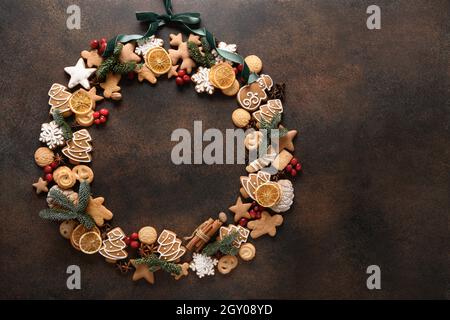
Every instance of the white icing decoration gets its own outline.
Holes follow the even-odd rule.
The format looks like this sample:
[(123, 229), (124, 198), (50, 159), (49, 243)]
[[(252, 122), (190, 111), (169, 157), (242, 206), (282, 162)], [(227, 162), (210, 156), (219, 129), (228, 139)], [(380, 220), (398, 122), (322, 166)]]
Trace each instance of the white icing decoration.
[(211, 82), (209, 80), (209, 74), (210, 70), (209, 68), (199, 67), (197, 71), (193, 76), (192, 74), (191, 80), (196, 84), (195, 87), (196, 92), (199, 93), (207, 92), (209, 94), (213, 94), (215, 89)]
[(204, 277), (206, 275), (213, 275), (215, 274), (214, 267), (218, 264), (218, 260), (199, 253), (193, 253), (193, 260), (190, 264), (190, 269), (191, 269), (196, 272), (197, 276), (200, 278)]
[(294, 194), (294, 189), (292, 184), (290, 180), (284, 179), (283, 180), (279, 180), (278, 183), (280, 186), (282, 192), (280, 201), (275, 205), (270, 208), (275, 212), (280, 213), (289, 210), (293, 202)]
[(47, 144), (48, 148), (53, 149), (57, 148), (56, 147), (64, 145), (65, 142), (62, 129), (57, 125), (55, 121), (51, 121), (50, 123), (43, 123), (41, 126), (41, 131), (39, 141), (40, 141)]
[(148, 38), (137, 40), (137, 45), (135, 49), (135, 53), (139, 55), (144, 56), (149, 50), (154, 48), (157, 47), (163, 47), (164, 42), (162, 39), (158, 38), (153, 35), (154, 36), (152, 36)]
[(85, 89), (89, 90), (90, 86), (88, 78), (96, 71), (96, 68), (86, 68), (83, 58), (80, 58), (75, 66), (65, 67), (64, 70), (67, 73), (71, 76), (68, 86), (69, 88), (73, 88), (78, 84), (82, 85)]

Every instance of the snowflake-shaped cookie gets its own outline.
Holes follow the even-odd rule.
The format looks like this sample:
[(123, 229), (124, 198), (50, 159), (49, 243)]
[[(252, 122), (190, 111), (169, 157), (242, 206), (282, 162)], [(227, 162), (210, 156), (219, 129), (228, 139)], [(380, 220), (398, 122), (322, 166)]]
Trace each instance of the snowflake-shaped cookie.
[(198, 277), (201, 278), (205, 276), (206, 275), (214, 275), (214, 267), (218, 264), (218, 260), (199, 253), (194, 253), (193, 256), (193, 260), (190, 264), (190, 268), (194, 271), (195, 271)]
[(39, 141), (46, 143), (49, 148), (53, 149), (59, 146), (63, 146), (65, 144), (65, 140), (64, 138), (62, 129), (57, 125), (55, 121), (51, 121), (50, 123), (43, 123), (41, 126), (41, 131)]
[(149, 50), (154, 48), (157, 47), (162, 47), (164, 43), (163, 39), (158, 38), (153, 35), (151, 37), (138, 40), (137, 41), (137, 45), (135, 49), (135, 53), (139, 55), (144, 56)]
[(213, 94), (214, 92), (214, 88), (213, 84), (209, 81), (209, 74), (210, 70), (209, 68), (199, 67), (197, 71), (193, 76), (192, 74), (191, 80), (196, 84), (195, 87), (196, 92), (199, 93), (207, 92), (209, 94)]
[[(234, 53), (236, 53), (237, 49), (237, 45), (235, 44), (228, 44), (224, 42), (219, 42), (218, 46), (216, 46), (220, 49)], [(211, 52), (215, 57), (216, 62), (218, 63), (226, 61), (228, 63), (232, 64), (232, 62), (224, 59), (222, 56), (220, 56), (216, 50), (212, 50)]]

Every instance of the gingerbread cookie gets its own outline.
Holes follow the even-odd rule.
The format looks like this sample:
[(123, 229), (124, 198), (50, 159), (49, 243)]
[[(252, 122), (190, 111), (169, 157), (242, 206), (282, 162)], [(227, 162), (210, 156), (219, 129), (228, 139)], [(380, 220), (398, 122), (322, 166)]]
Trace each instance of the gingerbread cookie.
[(241, 176), (240, 179), (241, 183), (247, 194), (254, 200), (256, 200), (255, 196), (255, 192), (258, 187), (263, 184), (269, 181), (270, 181), (271, 176), (269, 173), (262, 171), (258, 171), (256, 174), (252, 173), (247, 176), (249, 177)]
[(250, 243), (246, 243), (242, 245), (239, 250), (239, 255), (241, 259), (245, 261), (249, 261), (253, 259), (255, 257), (256, 253), (256, 249), (254, 245)]
[(258, 110), (253, 113), (253, 117), (257, 120), (259, 126), (262, 122), (270, 123), (275, 116), (279, 114), (283, 113), (283, 108), (281, 100), (277, 99), (272, 99), (274, 100), (269, 100), (268, 99), (267, 104), (260, 106)]
[(144, 64), (136, 71), (138, 75), (138, 81), (141, 82), (145, 80), (152, 84), (153, 84), (157, 83), (157, 79), (153, 72)]
[(74, 174), (70, 168), (66, 166), (59, 166), (53, 173), (53, 178), (54, 180), (57, 184), (59, 188), (64, 189), (68, 189), (72, 188), (75, 184), (77, 180)]
[(103, 59), (101, 55), (99, 55), (97, 49), (89, 51), (85, 50), (84, 50), (80, 53), (81, 57), (87, 60), (87, 66), (90, 68), (94, 67), (99, 67), (103, 61)]
[[(179, 69), (184, 69), (190, 74), (192, 70), (196, 65), (194, 61), (190, 57), (187, 42), (183, 42), (182, 36), (181, 32), (176, 35), (174, 34), (170, 34), (170, 45), (178, 49), (169, 49), (168, 53), (171, 59), (173, 65), (176, 65), (181, 58), (182, 61)], [(188, 40), (189, 42), (193, 42), (197, 45), (200, 45), (201, 43), (198, 36), (190, 34)]]
[(252, 205), (251, 203), (243, 203), (241, 198), (239, 197), (238, 197), (235, 205), (229, 207), (229, 210), (234, 213), (234, 221), (237, 222), (241, 219), (243, 218), (250, 219), (251, 217), (248, 211)]
[(234, 256), (230, 255), (226, 255), (220, 258), (217, 266), (218, 270), (221, 274), (226, 274), (230, 273), (233, 269), (235, 269), (238, 264), (238, 259)]
[(105, 220), (111, 220), (113, 217), (113, 213), (104, 206), (103, 205), (105, 199), (102, 197), (92, 198), (91, 196), (91, 198), (86, 209), (86, 211), (93, 219), (97, 226), (103, 226)]
[(250, 230), (252, 230), (250, 234), (253, 239), (259, 238), (261, 236), (267, 234), (274, 238), (277, 232), (276, 227), (280, 226), (283, 222), (283, 217), (278, 214), (271, 216), (267, 211), (263, 211), (261, 215), (261, 219), (257, 220), (250, 221), (247, 225)]
[(181, 278), (189, 275), (189, 270), (190, 264), (186, 262), (178, 265), (181, 267), (181, 271), (180, 274), (170, 274), (175, 277), (173, 278), (176, 280), (182, 279)]
[(34, 158), (37, 165), (41, 167), (44, 167), (51, 164), (54, 160), (55, 154), (54, 156), (54, 152), (50, 149), (46, 147), (40, 147), (35, 151)]
[(289, 130), (286, 135), (282, 136), (284, 137), (279, 138), (279, 147), (278, 145), (279, 150), (283, 150), (284, 149), (288, 150), (292, 152), (294, 151), (294, 147), (293, 140), (297, 134), (297, 130)]
[(267, 95), (266, 90), (270, 90), (273, 85), (273, 81), (270, 76), (266, 75), (262, 75), (257, 81), (247, 85), (243, 86), (239, 91), (237, 95), (237, 99), (241, 107), (249, 111), (254, 111), (260, 106), (261, 102), (267, 100)]
[(92, 151), (92, 147), (90, 143), (92, 139), (89, 133), (86, 129), (83, 129), (73, 133), (73, 136), (71, 140), (67, 141), (66, 146), (60, 151), (68, 158), (69, 158), (72, 163), (87, 162), (91, 162), (92, 158), (90, 152)]
[(141, 228), (138, 233), (138, 237), (140, 242), (144, 244), (150, 244), (148, 245), (155, 243), (157, 239), (157, 233), (156, 229), (150, 226), (146, 226), (146, 227)]
[(168, 230), (163, 230), (157, 240), (159, 245), (157, 251), (160, 255), (160, 259), (163, 259), (170, 262), (175, 261), (185, 254), (186, 248), (181, 245), (182, 241), (175, 236), (177, 235), (173, 232)]
[(120, 85), (119, 87), (118, 85), (121, 79), (121, 74), (115, 74), (111, 72), (107, 74), (105, 82), (101, 83), (100, 86), (104, 90), (103, 95), (106, 98), (111, 98), (113, 94), (114, 93), (119, 92), (121, 89)]
[(149, 284), (154, 284), (154, 280), (155, 281), (153, 272), (150, 271), (149, 267), (145, 264), (138, 264), (135, 259), (131, 259), (130, 261), (133, 266), (135, 267), (135, 271), (132, 277), (132, 281), (137, 281), (141, 279), (145, 279)]
[(102, 246), (98, 252), (108, 260), (106, 261), (115, 261), (127, 258), (128, 254), (125, 250), (126, 246), (125, 242), (122, 240), (125, 238), (125, 234), (120, 227), (116, 227), (107, 233), (107, 239), (104, 240)]
[(50, 114), (57, 110), (65, 117), (69, 117), (72, 113), (69, 106), (69, 101), (72, 95), (67, 89), (66, 87), (58, 83), (54, 83), (48, 92), (49, 98), (48, 104), (51, 106), (50, 110)]
[(82, 181), (87, 181), (89, 184), (92, 183), (94, 176), (94, 174), (91, 168), (85, 165), (78, 165), (74, 167), (73, 166), (72, 171), (76, 179), (81, 182)]
[(246, 242), (248, 238), (248, 236), (250, 232), (247, 228), (241, 226), (231, 225), (231, 224), (226, 227), (222, 226), (219, 230), (219, 239), (221, 240), (226, 236), (233, 232), (237, 232), (237, 237), (233, 243), (233, 244), (236, 248), (240, 248), (241, 244)]
[(120, 51), (119, 61), (122, 63), (132, 62), (139, 63), (141, 60), (140, 56), (134, 53), (135, 49), (135, 45), (133, 43), (129, 42), (123, 46), (121, 52)]

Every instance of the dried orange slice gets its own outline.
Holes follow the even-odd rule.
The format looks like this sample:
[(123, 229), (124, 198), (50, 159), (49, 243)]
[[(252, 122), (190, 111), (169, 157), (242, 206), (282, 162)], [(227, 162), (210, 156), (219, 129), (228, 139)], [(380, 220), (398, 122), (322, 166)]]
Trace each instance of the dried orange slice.
[(85, 115), (92, 111), (94, 105), (94, 101), (90, 97), (86, 91), (82, 89), (77, 90), (79, 91), (74, 92), (72, 96), (69, 101), (69, 106), (72, 112), (76, 114), (77, 115)]
[(80, 244), (79, 246), (80, 239), (84, 234), (91, 231), (96, 233), (99, 235), (100, 235), (100, 231), (95, 225), (94, 228), (91, 230), (88, 229), (81, 224), (74, 229), (71, 235), (70, 241), (72, 245), (75, 249), (80, 250)]
[(230, 88), (234, 83), (236, 79), (234, 71), (231, 65), (227, 63), (220, 63), (214, 65), (211, 69), (209, 75), (209, 79), (214, 86), (220, 89), (224, 90)]
[(168, 53), (165, 49), (160, 47), (156, 47), (148, 51), (146, 55), (145, 61), (146, 65), (153, 73), (157, 75), (161, 75), (166, 73), (170, 71), (172, 66), (172, 62), (170, 57)]
[(261, 185), (256, 189), (255, 194), (256, 201), (262, 206), (265, 207), (271, 207), (275, 205), (280, 200), (281, 196), (281, 190), (277, 182), (268, 182)]
[(102, 240), (99, 234), (98, 234), (94, 231), (89, 231), (91, 232), (84, 233), (79, 240), (79, 246), (81, 251), (86, 254), (93, 254), (99, 251), (102, 245)]

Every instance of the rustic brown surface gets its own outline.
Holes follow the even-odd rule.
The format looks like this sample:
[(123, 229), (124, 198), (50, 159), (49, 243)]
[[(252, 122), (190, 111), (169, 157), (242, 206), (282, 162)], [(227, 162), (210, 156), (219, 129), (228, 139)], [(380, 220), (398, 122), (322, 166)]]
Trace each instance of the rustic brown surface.
[[(75, 251), (59, 234), (57, 225), (40, 219), (36, 213), (45, 206), (44, 197), (34, 195), (31, 185), (41, 173), (33, 161), (41, 123), (47, 120), (47, 91), (53, 82), (68, 83), (62, 67), (73, 65), (91, 38), (144, 31), (134, 18), (134, 10), (163, 11), (160, 1), (77, 1), (82, 9), (82, 30), (67, 31), (65, 10), (72, 1), (7, 1), (0, 2), (2, 50), (1, 112), (1, 235), (0, 298), (128, 299), (245, 298), (445, 298), (448, 269), (448, 121), (448, 58), (444, 51), (444, 41), (448, 35), (448, 13), (450, 9), (447, 1), (375, 1), (382, 9), (382, 31), (368, 31), (365, 24), (367, 1), (268, 1), (244, 0), (174, 1), (175, 12), (200, 11), (206, 26), (225, 42), (238, 42), (241, 54), (258, 54), (264, 62), (264, 70), (276, 80), (288, 83), (285, 124), (300, 131), (295, 153), (303, 160), (305, 173), (296, 183), (295, 209), (285, 215), (285, 223), (274, 238), (257, 239), (257, 259), (250, 263), (243, 263), (231, 275), (200, 279), (192, 276), (176, 282), (164, 274), (156, 273), (156, 284), (136, 283), (118, 273), (98, 256), (86, 256)], [(191, 89), (178, 90), (173, 81), (161, 80), (154, 89), (147, 84), (123, 82), (124, 101), (114, 108), (109, 102), (102, 105), (111, 109), (111, 117), (106, 128), (91, 130), (95, 147), (93, 167), (96, 174), (93, 192), (106, 198), (106, 205), (116, 214), (115, 223), (129, 233), (144, 225), (173, 229), (181, 235), (189, 235), (198, 224), (234, 203), (238, 190), (238, 177), (244, 173), (243, 166), (176, 166), (170, 163), (170, 133), (177, 128), (192, 128), (194, 120), (203, 120), (204, 128), (232, 128), (230, 116), (236, 102), (218, 95), (211, 97), (199, 96)], [(382, 268), (382, 291), (367, 291), (365, 268), (372, 263)], [(71, 264), (82, 266), (82, 291), (66, 290), (66, 267)], [(169, 29), (161, 32), (166, 40)]]

